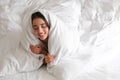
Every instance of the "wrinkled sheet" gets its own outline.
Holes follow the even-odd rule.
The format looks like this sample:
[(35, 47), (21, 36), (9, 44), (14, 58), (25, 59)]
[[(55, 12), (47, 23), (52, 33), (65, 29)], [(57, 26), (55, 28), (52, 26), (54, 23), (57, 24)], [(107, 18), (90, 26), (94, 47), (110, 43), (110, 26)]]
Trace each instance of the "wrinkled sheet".
[[(120, 23), (119, 24), (120, 17), (120, 13), (119, 0), (110, 0), (112, 1), (106, 0), (90, 0), (92, 1), (85, 0), (81, 0), (81, 7), (80, 26), (76, 28), (80, 30), (80, 38), (81, 42), (84, 47), (77, 50), (79, 51), (83, 51), (83, 53), (85, 54), (77, 56), (80, 58), (85, 65), (81, 65), (84, 67), (77, 68), (75, 69), (79, 71), (80, 72), (78, 76), (74, 76), (74, 79), (71, 80), (118, 80), (120, 79), (119, 74), (120, 76), (120, 63), (119, 65), (120, 57), (120, 49), (119, 51), (120, 43), (120, 27), (119, 29)], [(54, 80), (57, 75), (57, 78), (61, 79), (61, 76), (58, 76), (62, 73), (56, 75), (52, 74), (49, 74), (47, 70), (44, 68), (42, 68), (38, 70), (39, 66), (40, 66), (39, 60), (36, 59), (36, 56), (27, 53), (23, 60), (27, 60), (29, 62), (23, 63), (21, 60), (16, 60), (16, 54), (13, 52), (15, 54), (13, 55), (9, 54), (10, 52), (14, 51), (14, 49), (18, 47), (19, 43), (19, 41), (23, 39), (21, 36), (22, 29), (26, 29), (21, 26), (21, 16), (23, 16), (24, 9), (32, 5), (36, 6), (34, 2), (35, 1), (26, 0), (22, 1), (10, 0), (6, 0), (4, 1), (0, 1), (0, 19), (3, 21), (0, 21), (1, 26), (0, 27), (0, 56), (2, 56), (0, 59), (1, 65), (3, 64), (4, 57), (7, 58), (7, 66), (10, 62), (9, 63), (10, 59), (16, 61), (14, 62), (18, 64), (11, 63), (15, 66), (19, 64), (20, 61), (23, 67), (19, 66), (17, 66), (17, 70), (23, 71), (25, 72), (16, 73), (16, 70), (13, 68), (10, 73), (6, 73), (11, 69), (7, 68), (9, 70), (5, 70), (5, 74), (1, 74), (2, 76), (5, 75), (4, 77), (0, 77), (0, 80), (17, 80), (21, 79), (26, 80), (47, 80), (51, 79)], [(52, 11), (51, 9), (51, 12), (56, 12), (55, 16), (56, 15), (64, 21), (64, 17), (62, 19), (61, 16), (64, 16), (69, 13), (60, 15), (59, 11), (59, 7), (57, 7)], [(23, 54), (21, 54), (17, 55), (17, 59), (20, 55), (22, 59), (24, 55), (28, 49), (28, 47), (29, 43), (22, 47), (26, 49), (26, 50), (22, 49), (23, 50), (19, 49), (19, 53), (23, 51)], [(35, 64), (39, 63), (39, 64), (28, 69), (27, 67), (30, 66), (30, 65), (25, 63), (31, 63), (31, 65), (32, 65), (31, 61), (36, 62)], [(65, 80), (69, 79), (69, 75), (62, 76)], [(60, 67), (60, 69), (64, 75), (64, 66), (65, 64), (61, 62), (63, 65), (62, 71)], [(36, 4), (38, 1), (38, 4), (43, 2), (35, 0)], [(28, 41), (28, 42), (36, 44), (37, 42), (38, 41), (34, 42)], [(70, 26), (72, 30), (73, 28), (74, 23)], [(69, 18), (68, 20), (67, 25), (71, 25), (69, 23)], [(68, 73), (69, 71), (72, 73), (68, 67)], [(51, 2), (51, 6), (49, 7), (54, 6)], [(62, 5), (69, 5), (66, 3)], [(2, 65), (1, 67), (0, 65), (0, 69), (2, 69)], [(34, 71), (32, 70), (37, 70), (36, 69), (39, 71)], [(9, 17), (4, 17), (7, 15)], [(76, 21), (77, 24), (74, 25), (79, 25)], [(54, 2), (57, 3), (57, 2), (58, 1)], [(43, 8), (45, 8), (44, 5)], [(59, 70), (57, 67), (56, 70), (58, 69)], [(8, 74), (10, 75), (6, 75), (6, 74)]]

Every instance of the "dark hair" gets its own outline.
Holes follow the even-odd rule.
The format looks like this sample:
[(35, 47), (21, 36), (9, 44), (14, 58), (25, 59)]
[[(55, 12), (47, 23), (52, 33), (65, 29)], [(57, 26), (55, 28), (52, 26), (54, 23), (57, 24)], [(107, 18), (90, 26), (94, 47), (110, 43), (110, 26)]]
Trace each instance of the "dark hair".
[(42, 13), (40, 12), (36, 12), (32, 14), (31, 19), (33, 23), (33, 20), (37, 18), (41, 18), (45, 21), (46, 25), (50, 28), (46, 19)]

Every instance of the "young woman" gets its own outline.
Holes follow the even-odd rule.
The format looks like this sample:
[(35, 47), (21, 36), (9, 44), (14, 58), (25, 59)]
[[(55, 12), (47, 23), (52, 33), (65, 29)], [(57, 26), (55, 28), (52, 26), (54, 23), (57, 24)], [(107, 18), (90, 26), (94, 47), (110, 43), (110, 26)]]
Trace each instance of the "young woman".
[[(34, 33), (37, 37), (43, 44), (44, 45), (44, 49), (48, 51), (48, 43), (49, 33), (50, 25), (49, 27), (48, 23), (43, 15), (39, 12), (36, 12), (32, 14), (31, 19), (32, 23), (31, 21), (32, 25), (32, 26)], [(52, 55), (48, 53), (49, 54), (45, 55), (45, 63), (50, 64), (54, 59), (54, 55)], [(31, 51), (35, 51), (33, 53), (37, 51), (39, 48), (40, 47), (36, 48), (33, 46), (34, 47), (30, 47)]]

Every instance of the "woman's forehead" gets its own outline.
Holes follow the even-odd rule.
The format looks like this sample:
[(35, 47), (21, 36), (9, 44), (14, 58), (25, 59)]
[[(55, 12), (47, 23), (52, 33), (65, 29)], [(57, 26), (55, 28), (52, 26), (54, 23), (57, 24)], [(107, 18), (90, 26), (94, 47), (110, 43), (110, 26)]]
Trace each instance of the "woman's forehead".
[(32, 23), (35, 24), (42, 24), (40, 25), (45, 24), (45, 22), (42, 18), (37, 18), (33, 20)]

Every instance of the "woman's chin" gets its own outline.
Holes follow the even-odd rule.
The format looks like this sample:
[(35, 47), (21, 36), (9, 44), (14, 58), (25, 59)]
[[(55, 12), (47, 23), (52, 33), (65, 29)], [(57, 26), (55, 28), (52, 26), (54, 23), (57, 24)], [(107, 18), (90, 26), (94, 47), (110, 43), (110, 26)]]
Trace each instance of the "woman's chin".
[(43, 41), (46, 39), (44, 37), (40, 38), (42, 37), (38, 38)]
[(43, 41), (47, 39), (47, 37), (45, 36), (39, 36), (39, 39)]

